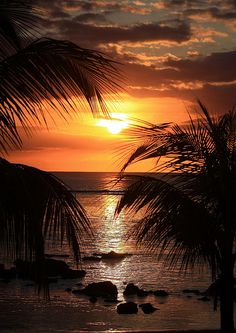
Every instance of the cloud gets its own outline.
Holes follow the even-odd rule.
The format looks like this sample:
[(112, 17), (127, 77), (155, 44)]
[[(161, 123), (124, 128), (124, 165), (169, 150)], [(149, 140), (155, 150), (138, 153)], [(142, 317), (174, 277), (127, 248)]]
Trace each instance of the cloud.
[(231, 51), (227, 52), (217, 52), (205, 57), (201, 57), (195, 60), (184, 59), (176, 61), (171, 60), (171, 59), (166, 62), (166, 65), (176, 69), (180, 74), (181, 79), (193, 80), (201, 80), (209, 82), (218, 81), (216, 82), (225, 81), (232, 81), (235, 79), (236, 75), (235, 58), (236, 60), (236, 51)]
[(70, 38), (79, 41), (81, 45), (83, 43), (93, 45), (97, 45), (101, 43), (117, 43), (126, 41), (132, 43), (150, 41), (162, 41), (160, 40), (174, 41), (180, 43), (189, 39), (191, 34), (189, 25), (183, 21), (178, 21), (168, 25), (164, 24), (154, 23), (138, 24), (131, 26), (114, 26), (110, 25), (102, 26), (95, 26), (91, 24), (84, 24), (77, 21), (77, 19), (72, 21), (65, 20), (58, 23), (61, 32)]
[(193, 58), (183, 59), (167, 57), (163, 65), (166, 69), (159, 69), (152, 66), (144, 66), (140, 64), (127, 64), (128, 77), (132, 78), (132, 83), (138, 83), (143, 82), (145, 86), (154, 86), (163, 83), (171, 82), (177, 80), (189, 81), (217, 82), (229, 82), (234, 80), (236, 76), (236, 68), (235, 63), (236, 55), (236, 51), (231, 51), (229, 52), (213, 53), (209, 56)]
[[(112, 1), (93, 0), (89, 1), (71, 1), (51, 0), (48, 6), (55, 15), (48, 23), (48, 27), (57, 32), (59, 37), (69, 39), (82, 46), (101, 50), (110, 55), (114, 59), (122, 62), (124, 75), (129, 78), (128, 89), (131, 95), (145, 97), (149, 96), (172, 97), (177, 97), (189, 100), (197, 96), (206, 97), (208, 92), (212, 99), (215, 92), (220, 92), (231, 101), (235, 100), (232, 88), (236, 77), (236, 68), (235, 63), (236, 51), (232, 49), (233, 45), (232, 41), (234, 37), (232, 31), (226, 27), (233, 24), (236, 17), (236, 8), (235, 1), (231, 0), (222, 1), (216, 0), (189, 0), (149, 1), (133, 0), (116, 2)], [(56, 19), (56, 12), (70, 14), (68, 18)], [(199, 18), (206, 20), (199, 24)], [(224, 52), (215, 52), (218, 50), (227, 50)], [(226, 103), (226, 98), (222, 98)]]
[(86, 13), (79, 15), (73, 20), (76, 20), (81, 23), (89, 23), (87, 24), (96, 23), (107, 23), (108, 21), (105, 15), (97, 13)]
[(128, 91), (131, 95), (136, 97), (141, 96), (144, 98), (149, 97), (173, 97), (191, 101), (195, 100), (197, 97), (202, 99), (214, 109), (221, 111), (231, 107), (236, 103), (236, 97), (235, 93), (236, 89), (236, 69), (235, 65), (236, 51), (212, 53), (210, 56), (198, 56), (194, 53), (194, 57), (189, 57), (185, 59), (174, 59), (168, 56), (162, 64), (163, 67), (166, 66), (166, 68), (160, 68), (153, 66), (145, 66), (139, 63), (126, 64), (126, 74), (129, 79), (129, 84)]
[(204, 17), (208, 19), (211, 18), (218, 20), (234, 20), (236, 17), (236, 8), (230, 7), (222, 7), (222, 3), (220, 6), (207, 7), (189, 8), (185, 9), (183, 13), (186, 16), (192, 17), (201, 20), (203, 16)]

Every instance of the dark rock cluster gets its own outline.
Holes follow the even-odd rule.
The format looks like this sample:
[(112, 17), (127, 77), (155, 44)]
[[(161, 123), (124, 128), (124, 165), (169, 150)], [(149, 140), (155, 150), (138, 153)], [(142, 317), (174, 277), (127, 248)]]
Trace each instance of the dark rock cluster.
[(167, 291), (163, 290), (159, 290), (153, 291), (151, 290), (147, 291), (141, 288), (140, 288), (132, 283), (128, 283), (123, 293), (125, 297), (135, 295), (139, 297), (145, 297), (151, 294), (155, 295), (153, 296), (165, 297), (169, 295), (169, 294)]
[(117, 299), (118, 291), (116, 285), (109, 281), (104, 281), (102, 282), (92, 283), (87, 285), (84, 289), (73, 290), (72, 293), (77, 294), (83, 294), (87, 296), (94, 297), (98, 297), (109, 298), (115, 300)]
[[(64, 261), (47, 258), (44, 263), (44, 267), (45, 273), (48, 277), (48, 282), (50, 283), (57, 282), (57, 277), (64, 279), (68, 279), (83, 278), (86, 274), (85, 270), (76, 270), (70, 269), (68, 265)], [(16, 259), (14, 263), (14, 267), (7, 270), (3, 264), (0, 264), (0, 279), (6, 282), (17, 277), (17, 278), (25, 280), (30, 280), (34, 281), (37, 274), (37, 265), (33, 262), (24, 261), (20, 259)]]

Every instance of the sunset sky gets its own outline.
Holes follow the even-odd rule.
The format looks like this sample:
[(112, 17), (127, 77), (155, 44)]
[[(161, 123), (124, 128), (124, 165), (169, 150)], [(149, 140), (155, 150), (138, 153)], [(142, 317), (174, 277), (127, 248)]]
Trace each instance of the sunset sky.
[[(186, 120), (186, 108), (191, 108), (198, 97), (211, 111), (218, 113), (226, 111), (236, 103), (236, 1), (232, 0), (219, 1), (189, 0), (146, 1), (142, 0), (98, 1), (94, 0), (84, 1), (40, 0), (40, 5), (47, 9), (47, 19), (42, 23), (45, 30), (41, 30), (42, 35), (62, 39), (68, 39), (83, 47), (99, 50), (123, 64), (120, 67), (125, 77), (124, 90), (112, 109), (114, 118), (119, 118), (127, 124), (132, 116), (156, 123), (173, 121), (182, 122)], [(117, 171), (121, 166), (117, 158), (116, 149), (124, 141), (124, 133), (113, 134), (106, 128), (107, 123), (94, 120), (90, 114), (84, 113), (80, 116), (68, 120), (68, 124), (57, 118), (56, 125), (49, 121), (49, 130), (41, 128), (30, 138), (25, 138), (22, 151), (11, 151), (7, 159), (13, 162), (29, 164), (45, 170), (84, 171)], [(144, 166), (137, 166), (131, 170), (144, 170)]]

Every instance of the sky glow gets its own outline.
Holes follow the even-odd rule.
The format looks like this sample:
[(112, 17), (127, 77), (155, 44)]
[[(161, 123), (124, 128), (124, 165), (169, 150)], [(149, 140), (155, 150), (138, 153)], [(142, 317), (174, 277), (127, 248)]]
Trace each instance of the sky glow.
[[(236, 78), (236, 50), (235, 46), (236, 34), (236, 6), (234, 1), (228, 0), (223, 1), (215, 0), (203, 1), (199, 0), (187, 1), (181, 0), (155, 1), (133, 0), (109, 1), (95, 0), (85, 1), (39, 0), (39, 4), (48, 11), (43, 23), (44, 28), (41, 32), (46, 36), (63, 39), (68, 39), (83, 47), (99, 50), (118, 62), (125, 78), (124, 88), (125, 92), (121, 92), (121, 100), (117, 101), (116, 112), (125, 115), (126, 119), (134, 117), (156, 123), (167, 122), (184, 122), (187, 118), (186, 108), (193, 113), (196, 98), (200, 98), (209, 109), (216, 113), (225, 112), (235, 104)], [(50, 123), (49, 132), (44, 129), (36, 133), (29, 139), (25, 138), (23, 150), (10, 152), (9, 159), (13, 162), (27, 163), (48, 170), (99, 171), (115, 171), (119, 169), (114, 161), (113, 147), (125, 138), (122, 129), (127, 126), (126, 120), (107, 119), (93, 120), (90, 115), (84, 115), (68, 120), (68, 124), (57, 119), (56, 126)]]

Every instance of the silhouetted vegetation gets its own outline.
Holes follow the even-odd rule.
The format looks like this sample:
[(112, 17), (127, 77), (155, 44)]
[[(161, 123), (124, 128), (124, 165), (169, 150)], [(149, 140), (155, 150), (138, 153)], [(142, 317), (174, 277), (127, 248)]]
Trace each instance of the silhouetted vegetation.
[[(107, 106), (104, 99), (105, 95), (115, 96), (119, 87), (117, 83), (118, 74), (113, 62), (102, 54), (98, 52), (82, 48), (69, 41), (39, 37), (39, 23), (44, 13), (34, 5), (37, 1), (29, 0), (20, 1), (12, 0), (1, 0), (0, 5), (0, 149), (2, 154), (12, 147), (21, 148), (22, 144), (19, 128), (23, 128), (27, 133), (31, 133), (34, 125), (47, 125), (47, 113), (52, 119), (56, 113), (65, 118), (70, 117), (71, 111), (75, 113), (81, 110), (86, 106), (95, 114), (108, 114)], [(52, 238), (61, 242), (67, 238), (77, 263), (80, 257), (79, 250), (83, 231), (89, 232), (90, 228), (85, 212), (73, 196), (57, 178), (40, 170), (22, 165), (12, 164), (1, 158), (0, 163), (1, 192), (0, 190), (1, 227), (0, 246), (5, 256), (33, 261), (37, 264), (37, 276), (36, 281), (47, 286), (44, 268), (44, 247), (46, 238)]]
[(136, 225), (132, 232), (135, 236), (138, 244), (142, 244), (146, 249), (161, 254), (167, 253), (167, 260), (171, 266), (180, 265), (181, 270), (185, 270), (203, 262), (210, 267), (213, 279), (219, 278), (216, 298), (220, 298), (221, 318), (221, 332), (234, 333), (233, 309), (234, 305), (234, 283), (236, 212), (235, 208), (236, 188), (236, 134), (235, 130), (236, 118), (236, 112), (232, 110), (220, 116), (212, 116), (203, 104), (199, 101), (200, 114), (197, 120), (190, 119), (188, 125), (166, 124), (160, 126), (142, 122), (131, 129), (132, 141), (135, 146), (122, 170), (123, 171), (131, 164), (152, 158), (155, 162), (153, 173), (142, 176), (133, 177), (133, 181), (118, 203), (117, 214), (124, 208), (136, 213), (141, 209), (146, 209), (146, 214)]

